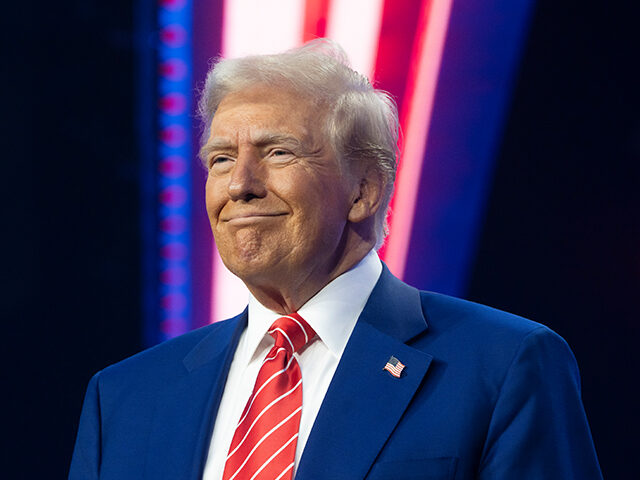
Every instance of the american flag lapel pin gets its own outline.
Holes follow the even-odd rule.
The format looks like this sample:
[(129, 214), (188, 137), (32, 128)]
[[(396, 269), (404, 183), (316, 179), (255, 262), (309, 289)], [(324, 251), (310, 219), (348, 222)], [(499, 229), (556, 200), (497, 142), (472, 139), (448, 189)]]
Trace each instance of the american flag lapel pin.
[(400, 362), (395, 356), (391, 356), (387, 362), (383, 369), (387, 371), (396, 378), (400, 378), (402, 372), (405, 367), (405, 365)]

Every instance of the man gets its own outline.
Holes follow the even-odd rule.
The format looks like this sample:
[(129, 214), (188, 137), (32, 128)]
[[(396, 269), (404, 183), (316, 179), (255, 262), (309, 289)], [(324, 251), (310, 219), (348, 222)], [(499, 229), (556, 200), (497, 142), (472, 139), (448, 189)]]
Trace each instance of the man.
[(208, 326), (153, 348), (99, 372), (89, 384), (69, 478), (134, 479), (372, 479), (597, 479), (601, 476), (581, 402), (576, 363), (566, 343), (549, 329), (533, 322), (469, 302), (413, 289), (392, 276), (374, 252), (384, 239), (384, 224), (395, 172), (397, 117), (392, 101), (345, 65), (343, 51), (328, 42), (315, 42), (283, 54), (219, 61), (209, 74), (200, 107), (206, 127), (202, 156), (209, 173), (206, 188), (207, 210), (215, 240), (225, 265), (242, 279), (252, 293), (248, 309), (235, 318)]

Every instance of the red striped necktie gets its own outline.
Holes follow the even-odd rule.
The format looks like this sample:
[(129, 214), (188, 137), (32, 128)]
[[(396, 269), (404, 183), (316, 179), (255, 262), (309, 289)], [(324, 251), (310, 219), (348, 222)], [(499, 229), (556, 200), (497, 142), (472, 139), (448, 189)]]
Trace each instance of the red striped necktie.
[(296, 313), (276, 319), (268, 332), (275, 340), (275, 344), (266, 357), (261, 367), (252, 393), (237, 425), (225, 465), (223, 480), (292, 480), (293, 470), (302, 406), (302, 379), (299, 365), (292, 353), (298, 351), (315, 336), (315, 331)]

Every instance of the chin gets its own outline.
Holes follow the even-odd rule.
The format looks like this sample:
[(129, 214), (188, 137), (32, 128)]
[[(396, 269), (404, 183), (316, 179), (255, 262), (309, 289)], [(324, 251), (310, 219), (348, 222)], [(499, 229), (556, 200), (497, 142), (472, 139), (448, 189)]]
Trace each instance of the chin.
[(264, 252), (262, 252), (251, 249), (249, 250), (236, 250), (231, 255), (220, 252), (222, 260), (226, 267), (235, 275), (244, 281), (254, 278), (258, 278), (262, 277), (269, 272), (273, 270), (273, 266), (269, 259), (265, 257)]
[(224, 264), (230, 271), (243, 280), (271, 274), (278, 271), (278, 266), (286, 255), (280, 250), (282, 239), (272, 235), (266, 235), (260, 231), (252, 229), (242, 229), (233, 233), (230, 238), (226, 236), (219, 238), (218, 249)]

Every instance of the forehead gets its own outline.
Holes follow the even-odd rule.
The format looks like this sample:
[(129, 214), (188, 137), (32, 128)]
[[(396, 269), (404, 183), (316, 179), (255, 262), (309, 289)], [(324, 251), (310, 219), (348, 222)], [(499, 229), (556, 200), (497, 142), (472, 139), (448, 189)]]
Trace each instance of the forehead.
[(293, 135), (301, 139), (308, 137), (317, 140), (323, 130), (322, 126), (323, 111), (310, 99), (290, 90), (264, 86), (256, 86), (228, 94), (221, 101), (212, 120), (210, 132), (210, 141), (220, 137), (244, 137), (248, 139), (265, 131)]

